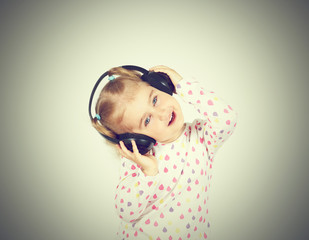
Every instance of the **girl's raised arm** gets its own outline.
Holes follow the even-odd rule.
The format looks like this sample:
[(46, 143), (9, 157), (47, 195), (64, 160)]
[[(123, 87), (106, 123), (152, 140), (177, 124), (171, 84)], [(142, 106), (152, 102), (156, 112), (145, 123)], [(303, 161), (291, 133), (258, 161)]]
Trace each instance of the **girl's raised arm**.
[(237, 118), (237, 114), (230, 105), (226, 103), (223, 99), (211, 91), (206, 90), (197, 82), (191, 82), (183, 80), (177, 84), (176, 89), (178, 95), (186, 102), (194, 106), (194, 107), (200, 115), (202, 119), (196, 119), (192, 124), (193, 129), (191, 129), (192, 132), (195, 131), (199, 138), (199, 142), (204, 144), (210, 155), (210, 159), (212, 159), (215, 153), (229, 137), (233, 132), (236, 125)]

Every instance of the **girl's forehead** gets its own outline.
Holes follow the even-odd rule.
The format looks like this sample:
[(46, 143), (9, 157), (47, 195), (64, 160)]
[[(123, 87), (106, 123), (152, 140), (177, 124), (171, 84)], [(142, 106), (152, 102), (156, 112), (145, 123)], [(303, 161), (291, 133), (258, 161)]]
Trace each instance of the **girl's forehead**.
[[(149, 95), (151, 92), (153, 88), (150, 86), (146, 85), (142, 85), (134, 91), (134, 97), (132, 101), (128, 103), (128, 107), (129, 105), (134, 107), (134, 104), (137, 107), (141, 107), (147, 104), (148, 104)], [(137, 108), (136, 110), (138, 110)]]
[(135, 88), (133, 89), (132, 94), (132, 101), (127, 102), (136, 104), (141, 103), (146, 103), (145, 101), (148, 99), (149, 95), (149, 94), (152, 90), (154, 88), (149, 85), (143, 84), (142, 84)]

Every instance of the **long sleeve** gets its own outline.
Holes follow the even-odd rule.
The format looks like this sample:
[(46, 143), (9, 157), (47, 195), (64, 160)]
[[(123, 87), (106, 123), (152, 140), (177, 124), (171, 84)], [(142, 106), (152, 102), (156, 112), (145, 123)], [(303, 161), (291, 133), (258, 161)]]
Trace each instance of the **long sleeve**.
[(211, 161), (216, 152), (229, 137), (233, 132), (234, 128), (236, 127), (237, 113), (233, 110), (231, 106), (227, 104), (224, 100), (215, 94), (214, 92), (205, 90), (198, 82), (190, 82), (182, 80), (177, 86), (177, 92), (180, 97), (186, 102), (193, 105), (199, 114), (200, 114), (201, 118), (196, 120), (192, 123), (190, 131), (196, 131), (200, 143), (204, 144), (209, 155), (209, 158)]
[(117, 187), (116, 191), (115, 204), (116, 210), (120, 218), (127, 222), (133, 222), (141, 216), (148, 205), (152, 203), (157, 197), (155, 193), (160, 186), (157, 186), (157, 176), (147, 176), (143, 173), (138, 165), (127, 159), (123, 158), (122, 157), (122, 161), (120, 173), (120, 182)]

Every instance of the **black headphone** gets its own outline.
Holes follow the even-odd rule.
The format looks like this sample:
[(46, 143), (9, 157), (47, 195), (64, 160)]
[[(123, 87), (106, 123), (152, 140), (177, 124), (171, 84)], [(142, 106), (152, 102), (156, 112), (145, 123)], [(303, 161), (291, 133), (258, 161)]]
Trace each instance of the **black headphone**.
[[(150, 72), (143, 68), (136, 66), (130, 65), (120, 66), (128, 70), (133, 70), (138, 71), (142, 73), (141, 79), (149, 84), (153, 87), (170, 95), (172, 95), (175, 89), (174, 85), (167, 74), (160, 72)], [(130, 133), (125, 133), (117, 135), (116, 138), (112, 138), (104, 134), (100, 133), (104, 138), (113, 143), (119, 144), (121, 140), (129, 150), (133, 152), (132, 143), (131, 145), (131, 140), (134, 140), (141, 155), (143, 155), (150, 151), (156, 142), (156, 140), (148, 136), (142, 134)], [(91, 93), (89, 103), (89, 115), (92, 121), (93, 118), (91, 113), (91, 109), (93, 97), (96, 90), (101, 81), (108, 75), (108, 71), (101, 75), (101, 76), (97, 81)]]

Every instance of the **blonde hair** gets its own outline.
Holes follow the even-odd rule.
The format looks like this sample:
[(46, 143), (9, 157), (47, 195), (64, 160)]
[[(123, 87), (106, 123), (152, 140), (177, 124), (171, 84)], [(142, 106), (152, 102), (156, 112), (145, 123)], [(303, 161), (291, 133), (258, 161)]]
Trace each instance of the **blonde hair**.
[(114, 138), (118, 134), (130, 131), (124, 122), (122, 124), (123, 116), (126, 104), (130, 102), (134, 99), (134, 94), (139, 86), (146, 83), (142, 81), (140, 77), (142, 75), (138, 72), (134, 71), (125, 69), (121, 67), (117, 67), (109, 70), (107, 75), (112, 76), (116, 78), (105, 85), (100, 94), (95, 107), (95, 112), (99, 115), (101, 119), (99, 121), (96, 117), (92, 118), (92, 124), (95, 129), (102, 134)]

